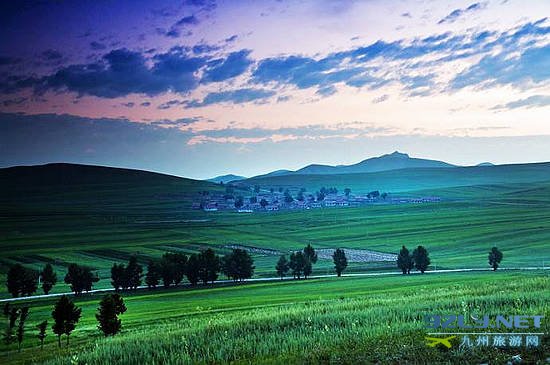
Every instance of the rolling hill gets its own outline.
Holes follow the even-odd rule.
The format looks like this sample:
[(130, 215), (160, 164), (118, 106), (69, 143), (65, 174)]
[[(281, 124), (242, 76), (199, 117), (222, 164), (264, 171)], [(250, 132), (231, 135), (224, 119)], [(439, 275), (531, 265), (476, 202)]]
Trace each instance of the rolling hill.
[(403, 192), (465, 186), (546, 181), (550, 180), (550, 163), (534, 163), (530, 164), (522, 164), (487, 166), (458, 167), (450, 168), (414, 168), (366, 173), (326, 174), (293, 174), (278, 176), (264, 176), (251, 178), (238, 182), (237, 185), (259, 185), (263, 187), (280, 187), (294, 189), (305, 188), (309, 191), (315, 191), (323, 187), (335, 187), (339, 189), (350, 188), (356, 193), (364, 193), (374, 190), (390, 192)]
[(144, 208), (150, 205), (157, 209), (177, 204), (180, 210), (190, 207), (193, 195), (204, 190), (216, 190), (221, 188), (213, 183), (140, 170), (76, 164), (57, 163), (44, 165), (11, 167), (0, 169), (0, 203), (3, 207), (3, 213), (25, 212), (30, 213), (54, 209), (59, 212), (82, 211), (89, 213), (115, 210), (120, 211), (125, 209), (129, 212), (145, 212)]
[(238, 181), (246, 179), (246, 177), (232, 174), (227, 174), (229, 175), (223, 175), (208, 179), (206, 181), (214, 183), (224, 183), (224, 184), (231, 181)]

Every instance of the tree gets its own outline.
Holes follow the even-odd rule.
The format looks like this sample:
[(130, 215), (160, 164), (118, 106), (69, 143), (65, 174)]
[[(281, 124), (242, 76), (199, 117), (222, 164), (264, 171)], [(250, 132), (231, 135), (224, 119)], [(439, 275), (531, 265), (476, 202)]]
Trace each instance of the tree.
[(310, 260), (306, 259), (304, 264), (303, 271), (304, 278), (307, 279), (312, 273), (312, 264)]
[(496, 247), (493, 247), (489, 253), (488, 259), (489, 261), (489, 266), (490, 264), (495, 272), (498, 268), (503, 256), (502, 252)]
[(345, 253), (346, 252), (342, 249), (339, 248), (334, 251), (333, 256), (333, 260), (336, 272), (338, 277), (340, 277), (342, 273), (346, 268), (348, 265), (347, 259)]
[(4, 308), (4, 314), (8, 320), (8, 325), (5, 332), (3, 336), (4, 344), (9, 345), (14, 342), (15, 342), (16, 338), (13, 333), (17, 320), (19, 316), (19, 309), (15, 307), (10, 307), (9, 303), (7, 303)]
[(410, 274), (410, 270), (414, 267), (414, 263), (413, 258), (410, 254), (408, 249), (404, 246), (402, 246), (402, 248), (399, 253), (397, 260), (397, 264), (398, 268), (402, 271), (403, 274)]
[(19, 310), (19, 320), (17, 332), (18, 352), (20, 352), (23, 339), (24, 335), (24, 325), (29, 313), (29, 307), (24, 307)]
[(53, 332), (58, 336), (58, 346), (61, 347), (61, 337), (64, 333), (67, 338), (67, 347), (69, 344), (69, 337), (71, 333), (75, 328), (81, 316), (81, 308), (76, 307), (75, 305), (67, 296), (63, 295), (57, 302), (52, 313), (52, 316), (54, 320), (54, 324), (52, 327)]
[(186, 274), (186, 276), (191, 285), (194, 286), (198, 283), (199, 279), (200, 262), (199, 255), (194, 253), (190, 255), (190, 256), (187, 263)]
[(419, 246), (413, 251), (413, 255), (412, 255), (415, 267), (418, 270), (423, 274), (424, 273), (431, 262), (429, 257), (428, 252), (423, 246)]
[(299, 252), (293, 252), (290, 256), (289, 268), (292, 270), (292, 275), (293, 273), (294, 278), (300, 279), (304, 271), (304, 270), (306, 263), (306, 259), (302, 251), (297, 251)]
[(39, 272), (35, 270), (31, 269), (25, 268), (22, 280), (21, 294), (24, 296), (31, 295), (35, 293), (38, 287)]
[(118, 264), (114, 263), (111, 269), (111, 283), (115, 290), (116, 291), (118, 291), (127, 287), (126, 280), (126, 269), (124, 265), (125, 264)]
[(317, 255), (314, 249), (311, 245), (312, 244), (308, 244), (303, 250), (305, 258), (311, 262), (313, 264), (315, 264), (317, 261)]
[(291, 194), (289, 190), (287, 188), (284, 193), (284, 201), (287, 203), (291, 203), (294, 199)]
[(296, 198), (297, 200), (302, 202), (303, 201), (305, 200), (304, 193), (305, 192), (299, 191)]
[(289, 264), (285, 255), (281, 255), (276, 265), (276, 267), (277, 275), (281, 277), (281, 281), (283, 278), (289, 270)]
[(108, 294), (103, 297), (97, 312), (95, 316), (98, 322), (98, 329), (102, 331), (105, 337), (112, 336), (118, 333), (121, 328), (121, 320), (117, 317), (127, 310), (122, 298), (119, 294)]
[(57, 282), (57, 276), (53, 269), (52, 265), (48, 263), (44, 266), (44, 267), (40, 274), (41, 282), (42, 280), (42, 288), (46, 296)]
[(32, 295), (36, 290), (38, 286), (38, 281), (39, 273), (35, 270), (29, 269), (24, 267), (20, 264), (15, 264), (8, 270), (7, 277), (6, 285), (9, 293), (14, 297), (16, 297), (28, 295)]
[(235, 208), (240, 209), (244, 204), (244, 200), (242, 196), (238, 196), (236, 199), (234, 204)]
[(269, 204), (266, 199), (261, 198), (263, 199), (260, 200), (260, 204), (262, 208), (264, 208)]
[(255, 267), (253, 264), (253, 260), (246, 250), (240, 249), (235, 249), (230, 253), (226, 254), (221, 261), (221, 265), (223, 273), (229, 278), (235, 281), (241, 281), (252, 277)]
[(137, 261), (137, 257), (134, 255), (132, 255), (129, 260), (128, 264), (125, 270), (125, 287), (131, 289), (136, 290), (141, 284), (141, 279), (143, 276), (143, 269), (141, 265)]
[(256, 193), (256, 194), (260, 192), (260, 187), (259, 185), (255, 185), (254, 188), (254, 193)]
[(220, 261), (219, 257), (215, 253), (211, 248), (204, 250), (199, 253), (199, 266), (198, 277), (205, 285), (209, 282), (213, 282), (217, 279), (220, 268)]
[(347, 196), (348, 198), (351, 193), (351, 189), (349, 188), (345, 188), (344, 191), (346, 198)]
[(303, 254), (305, 261), (303, 268), (303, 273), (305, 278), (309, 277), (311, 275), (312, 271), (312, 265), (316, 263), (317, 261), (317, 255), (311, 244), (308, 244), (303, 250)]
[(165, 253), (162, 257), (160, 264), (160, 275), (162, 278), (164, 286), (168, 287), (172, 284), (179, 285), (183, 279), (186, 273), (186, 268), (188, 260), (187, 256), (181, 253)]
[(257, 203), (257, 197), (255, 196), (253, 196), (249, 198), (249, 200), (250, 204), (254, 204)]
[(64, 282), (70, 285), (72, 290), (76, 295), (80, 295), (84, 291), (89, 292), (92, 288), (95, 282), (100, 281), (97, 275), (93, 273), (91, 268), (84, 266), (80, 266), (74, 263), (69, 265), (67, 274), (64, 279)]
[(47, 324), (48, 324), (47, 320), (45, 320), (40, 323), (37, 326), (39, 333), (38, 332), (38, 337), (40, 341), (41, 351), (43, 348), (43, 346), (44, 340), (46, 336)]
[(145, 282), (149, 289), (154, 288), (159, 284), (160, 278), (161, 277), (160, 273), (160, 269), (159, 265), (154, 262), (153, 260), (149, 260), (147, 268), (147, 272), (145, 278)]

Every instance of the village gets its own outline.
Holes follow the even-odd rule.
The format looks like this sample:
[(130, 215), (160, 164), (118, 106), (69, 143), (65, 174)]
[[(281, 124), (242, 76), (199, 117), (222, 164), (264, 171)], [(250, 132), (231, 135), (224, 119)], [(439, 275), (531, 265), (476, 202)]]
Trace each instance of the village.
[(350, 189), (345, 189), (342, 194), (335, 188), (322, 188), (314, 193), (309, 193), (303, 188), (292, 191), (288, 189), (284, 190), (280, 187), (277, 191), (273, 188), (266, 191), (254, 186), (253, 193), (249, 191), (238, 192), (229, 186), (225, 193), (215, 192), (202, 192), (192, 205), (193, 209), (207, 212), (226, 211), (233, 211), (238, 213), (273, 212), (284, 210), (307, 210), (312, 209), (356, 207), (375, 204), (415, 204), (440, 202), (442, 198), (433, 196), (421, 197), (410, 197), (394, 195), (377, 191), (372, 191), (366, 194), (352, 194)]

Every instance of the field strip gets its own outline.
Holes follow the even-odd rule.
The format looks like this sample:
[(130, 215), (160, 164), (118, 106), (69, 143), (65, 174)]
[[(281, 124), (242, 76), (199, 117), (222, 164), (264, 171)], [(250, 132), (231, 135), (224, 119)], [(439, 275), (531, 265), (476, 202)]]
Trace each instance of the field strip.
[[(44, 295), (38, 295), (13, 298), (0, 299), (0, 303), (22, 301), (57, 297), (65, 295), (74, 295), (73, 291), (72, 292), (58, 293)], [(464, 268), (460, 269), (449, 269), (426, 271), (425, 274), (457, 273), (458, 272), (492, 271), (492, 268)], [(398, 275), (403, 275), (402, 272), (394, 272), (364, 273), (358, 273), (342, 274), (342, 277), (371, 277)], [(285, 277), (283, 280), (279, 277), (267, 277), (265, 278), (254, 278), (246, 280), (245, 283), (277, 281), (286, 281), (295, 280), (291, 277)], [(524, 267), (522, 268), (500, 268), (499, 271), (522, 271), (545, 270), (550, 270), (550, 267)], [(110, 292), (115, 291), (114, 287), (104, 289), (94, 289), (82, 294), (87, 294)], [(314, 275), (309, 277), (309, 279), (318, 279), (336, 277), (338, 276), (335, 274), (327, 274), (323, 275)], [(221, 284), (234, 283), (234, 280), (218, 280), (213, 283), (215, 284)], [(190, 284), (179, 285), (179, 288), (191, 288)], [(137, 290), (148, 290), (148, 286), (140, 286)], [(411, 275), (423, 275), (419, 272), (412, 272)], [(201, 286), (196, 287), (201, 289)]]

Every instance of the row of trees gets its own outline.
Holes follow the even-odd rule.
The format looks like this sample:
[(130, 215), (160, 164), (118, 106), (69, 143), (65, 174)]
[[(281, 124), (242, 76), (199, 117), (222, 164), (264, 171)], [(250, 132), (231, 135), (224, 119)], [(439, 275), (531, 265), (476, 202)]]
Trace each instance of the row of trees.
[[(69, 344), (69, 339), (81, 317), (82, 312), (81, 308), (77, 307), (66, 295), (62, 295), (56, 303), (51, 314), (53, 320), (52, 331), (57, 337), (59, 347), (61, 347), (61, 337), (65, 334), (67, 347)], [(104, 296), (100, 302), (95, 316), (98, 322), (98, 329), (106, 336), (112, 336), (118, 333), (122, 327), (119, 315), (123, 313), (127, 310), (122, 297), (118, 294), (109, 294)], [(18, 350), (20, 351), (24, 336), (26, 321), (29, 315), (30, 309), (28, 306), (20, 307), (10, 305), (10, 303), (6, 303), (4, 307), (3, 313), (7, 320), (7, 326), (3, 336), (4, 343), (8, 346), (14, 342), (18, 342)], [(42, 349), (47, 334), (48, 321), (44, 320), (37, 325), (38, 332), (37, 336)]]
[[(26, 296), (33, 295), (36, 291), (40, 280), (44, 294), (48, 294), (57, 282), (57, 276), (51, 264), (47, 263), (40, 272), (23, 266), (20, 264), (13, 265), (8, 271), (6, 284), (8, 291), (13, 297)], [(64, 278), (64, 282), (70, 285), (72, 291), (76, 294), (80, 294), (84, 291), (89, 292), (92, 288), (94, 283), (100, 280), (98, 276), (88, 267), (75, 264), (69, 264), (67, 273)]]
[[(147, 266), (147, 272), (145, 276), (145, 284), (150, 288), (155, 288), (161, 284), (166, 288), (175, 285), (179, 285), (185, 277), (193, 287), (200, 282), (206, 285), (217, 280), (220, 273), (235, 281), (242, 281), (252, 277), (255, 268), (252, 258), (247, 251), (240, 249), (235, 249), (222, 257), (216, 255), (212, 249), (206, 249), (188, 256), (181, 253), (165, 253), (159, 261), (150, 260)], [(127, 266), (123, 264), (114, 264), (111, 270), (111, 282), (115, 290), (135, 289), (141, 285), (143, 274), (143, 270), (136, 257), (132, 255)]]
[(57, 282), (57, 277), (51, 264), (46, 264), (41, 272), (25, 267), (20, 264), (14, 264), (9, 270), (7, 276), (7, 281), (6, 283), (8, 291), (13, 297), (25, 296), (34, 294), (38, 287), (39, 278), (41, 282), (44, 294), (48, 294), (52, 288)]
[[(221, 258), (211, 249), (206, 249), (188, 256), (181, 253), (165, 253), (159, 261), (149, 260), (145, 277), (145, 284), (150, 288), (156, 288), (162, 282), (164, 287), (181, 284), (185, 276), (192, 286), (200, 282), (204, 284), (213, 283), (218, 277), (221, 272), (230, 279), (236, 281), (242, 281), (252, 277), (255, 268), (253, 259), (245, 249), (235, 249)], [(13, 297), (32, 295), (37, 291), (39, 277), (44, 293), (48, 294), (57, 282), (57, 275), (50, 264), (46, 264), (41, 272), (16, 264), (9, 269), (7, 277), (7, 288)], [(291, 252), (289, 259), (283, 254), (279, 259), (275, 268), (278, 276), (282, 278), (290, 272), (295, 279), (307, 278), (313, 273), (313, 266), (317, 261), (317, 253), (309, 243), (302, 251)], [(136, 289), (142, 284), (143, 272), (143, 267), (139, 264), (136, 256), (131, 256), (127, 265), (114, 263), (111, 269), (111, 283), (116, 291), (123, 290)], [(67, 273), (64, 278), (64, 282), (70, 285), (72, 291), (77, 295), (90, 291), (99, 278), (89, 267), (73, 264), (69, 265)], [(400, 251), (397, 260), (397, 266), (404, 274), (408, 274), (414, 268), (422, 273), (426, 271), (431, 262), (427, 249), (420, 245), (411, 253), (404, 245)], [(336, 273), (339, 277), (348, 265), (344, 249), (336, 249), (333, 254), (333, 260)], [(494, 246), (489, 253), (489, 263), (494, 271), (498, 268), (504, 255)]]
[[(302, 251), (298, 251), (290, 253), (290, 260), (287, 259), (286, 255), (281, 255), (277, 263), (275, 268), (278, 276), (282, 279), (290, 272), (296, 280), (302, 277), (306, 279), (313, 273), (313, 265), (317, 262), (318, 258), (317, 253), (309, 243)], [(348, 265), (347, 259), (343, 249), (337, 248), (333, 254), (333, 260), (337, 276), (340, 277), (342, 273)]]
[[(396, 262), (398, 267), (402, 272), (404, 274), (410, 274), (411, 269), (415, 268), (422, 273), (426, 271), (431, 262), (428, 251), (425, 247), (420, 245), (410, 254), (409, 250), (404, 245), (400, 251)], [(489, 264), (495, 272), (497, 270), (503, 258), (503, 254), (497, 247), (493, 247), (489, 253), (488, 258)]]

